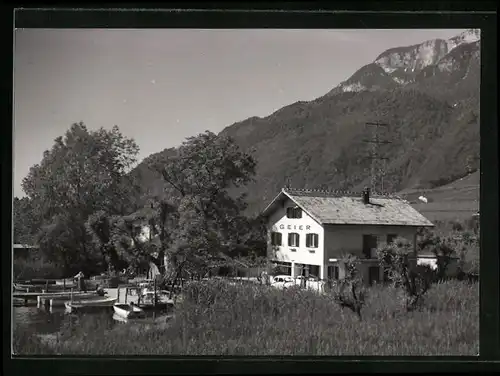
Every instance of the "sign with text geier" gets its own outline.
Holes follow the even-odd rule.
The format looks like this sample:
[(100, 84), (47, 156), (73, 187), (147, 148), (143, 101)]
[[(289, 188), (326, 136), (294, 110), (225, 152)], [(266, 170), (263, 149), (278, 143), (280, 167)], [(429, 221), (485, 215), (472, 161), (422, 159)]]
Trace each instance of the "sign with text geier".
[(284, 230), (285, 228), (289, 230), (310, 230), (310, 225), (287, 225), (281, 224), (279, 227), (279, 229)]

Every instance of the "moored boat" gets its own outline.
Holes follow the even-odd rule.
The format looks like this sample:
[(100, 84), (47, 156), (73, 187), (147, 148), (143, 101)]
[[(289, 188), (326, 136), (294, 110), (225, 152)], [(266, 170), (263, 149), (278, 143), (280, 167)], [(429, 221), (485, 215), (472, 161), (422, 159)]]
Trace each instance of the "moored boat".
[(54, 284), (44, 285), (40, 284), (22, 283), (13, 283), (14, 291), (28, 292), (38, 292), (43, 290), (47, 290), (50, 292), (54, 292), (66, 290), (69, 290), (77, 286), (74, 284), (68, 284), (64, 285), (60, 284)]
[(140, 308), (136, 306), (131, 304), (115, 303), (113, 307), (115, 314), (124, 318), (135, 318), (144, 317), (145, 315), (144, 311)]
[(116, 301), (118, 299), (109, 297), (107, 298), (95, 299), (75, 300), (71, 301), (67, 301), (64, 303), (66, 310), (70, 312), (77, 311), (83, 311), (104, 308), (111, 308)]
[[(49, 307), (64, 307), (66, 301), (71, 298), (71, 293), (57, 294), (59, 293), (52, 293), (50, 294), (43, 294), (38, 297), (38, 305), (49, 303)], [(93, 300), (102, 299), (102, 295), (96, 292), (82, 293), (76, 292), (72, 294), (75, 299), (81, 300), (85, 299), (86, 300)]]

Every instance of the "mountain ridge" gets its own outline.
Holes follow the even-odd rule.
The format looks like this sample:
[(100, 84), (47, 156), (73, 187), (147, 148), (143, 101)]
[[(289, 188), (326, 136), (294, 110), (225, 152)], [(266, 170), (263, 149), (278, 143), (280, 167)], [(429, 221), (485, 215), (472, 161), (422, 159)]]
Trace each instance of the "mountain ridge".
[[(359, 189), (370, 182), (367, 145), (361, 141), (367, 137), (365, 122), (380, 121), (390, 124), (387, 137), (393, 142), (380, 150), (381, 155), (391, 158), (386, 165), (385, 189), (394, 192), (409, 188), (429, 188), (448, 183), (479, 167), (479, 116), (480, 36), (478, 31), (468, 30), (445, 41), (437, 49), (428, 41), (413, 46), (397, 47), (384, 51), (373, 61), (365, 65), (326, 94), (310, 101), (299, 101), (283, 107), (265, 117), (253, 117), (228, 125), (219, 134), (232, 137), (242, 149), (253, 154), (258, 163), (257, 167), (256, 182), (246, 188), (251, 211), (256, 212), (288, 182), (299, 188)], [(375, 62), (388, 53), (397, 53), (424, 45), (434, 56), (412, 54), (414, 60), (405, 59), (402, 67), (398, 59), (383, 63), (394, 69), (389, 73)], [(162, 184), (150, 174), (145, 188)], [(139, 170), (147, 170), (147, 158), (138, 166)], [(350, 84), (351, 90), (342, 89)]]

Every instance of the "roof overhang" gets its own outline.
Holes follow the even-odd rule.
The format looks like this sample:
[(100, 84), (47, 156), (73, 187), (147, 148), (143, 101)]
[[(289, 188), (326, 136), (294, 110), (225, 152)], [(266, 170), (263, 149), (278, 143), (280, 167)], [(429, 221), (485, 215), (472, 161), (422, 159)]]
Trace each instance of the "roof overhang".
[(394, 223), (375, 223), (365, 222), (367, 223), (359, 222), (351, 222), (333, 223), (325, 221), (325, 222), (321, 223), (325, 226), (389, 226), (406, 227), (406, 228), (410, 227), (414, 227), (415, 229), (423, 227), (435, 227), (435, 225), (431, 223), (429, 224), (422, 224), (416, 225), (416, 224)]
[(318, 224), (323, 225), (323, 224), (319, 219), (306, 209), (294, 199), (292, 195), (289, 195), (283, 188), (281, 191), (273, 200), (264, 210), (261, 214), (265, 217), (269, 216), (273, 211), (273, 209), (278, 202), (286, 198), (289, 199), (297, 205), (301, 210), (307, 214), (318, 223)]
[(431, 228), (436, 226), (424, 216), (417, 211), (420, 216), (427, 221), (427, 223), (421, 224), (390, 223), (359, 223), (353, 222), (333, 223), (329, 223), (328, 220), (322, 220), (317, 217), (312, 213), (306, 209), (299, 203), (294, 199), (293, 195), (290, 195), (284, 188), (280, 192), (262, 212), (261, 216), (268, 217), (275, 209), (277, 203), (284, 199), (289, 199), (293, 202), (313, 219), (319, 224), (323, 226), (351, 225), (374, 226), (393, 226), (412, 227), (416, 228), (427, 227)]

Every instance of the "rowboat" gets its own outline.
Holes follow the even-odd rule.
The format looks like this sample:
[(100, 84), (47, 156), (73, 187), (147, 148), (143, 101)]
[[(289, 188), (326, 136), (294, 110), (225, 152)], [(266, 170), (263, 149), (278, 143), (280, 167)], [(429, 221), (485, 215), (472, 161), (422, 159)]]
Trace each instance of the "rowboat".
[(18, 282), (25, 283), (29, 283), (33, 285), (54, 285), (56, 284), (56, 280), (52, 280), (36, 279), (30, 279), (32, 280), (20, 281)]
[(144, 317), (145, 313), (142, 309), (136, 306), (130, 304), (114, 303), (113, 307), (115, 314), (124, 318), (135, 318)]
[(20, 291), (24, 292), (29, 291), (40, 291), (48, 288), (49, 291), (61, 291), (65, 289), (70, 289), (75, 287), (75, 284), (66, 284), (66, 286), (65, 286), (61, 284), (49, 284), (48, 286), (39, 284), (23, 283), (13, 283), (14, 291)]
[(102, 295), (101, 295), (96, 292), (90, 292), (86, 293), (80, 292), (76, 292), (72, 293), (54, 293), (39, 295), (38, 298), (38, 305), (49, 303), (49, 307), (65, 307), (65, 302), (71, 299), (71, 295), (79, 300), (93, 300), (102, 299)]
[(112, 317), (115, 321), (118, 321), (123, 323), (127, 323), (129, 322), (128, 319), (123, 317), (119, 315), (115, 312)]
[(107, 297), (109, 298), (79, 300), (67, 301), (64, 303), (66, 310), (70, 312), (77, 311), (86, 311), (96, 309), (107, 308), (111, 308), (116, 301), (118, 299), (116, 298)]
[(42, 290), (43, 288), (43, 286), (36, 286), (31, 284), (21, 283), (13, 283), (14, 291), (21, 291), (25, 292), (27, 291)]

